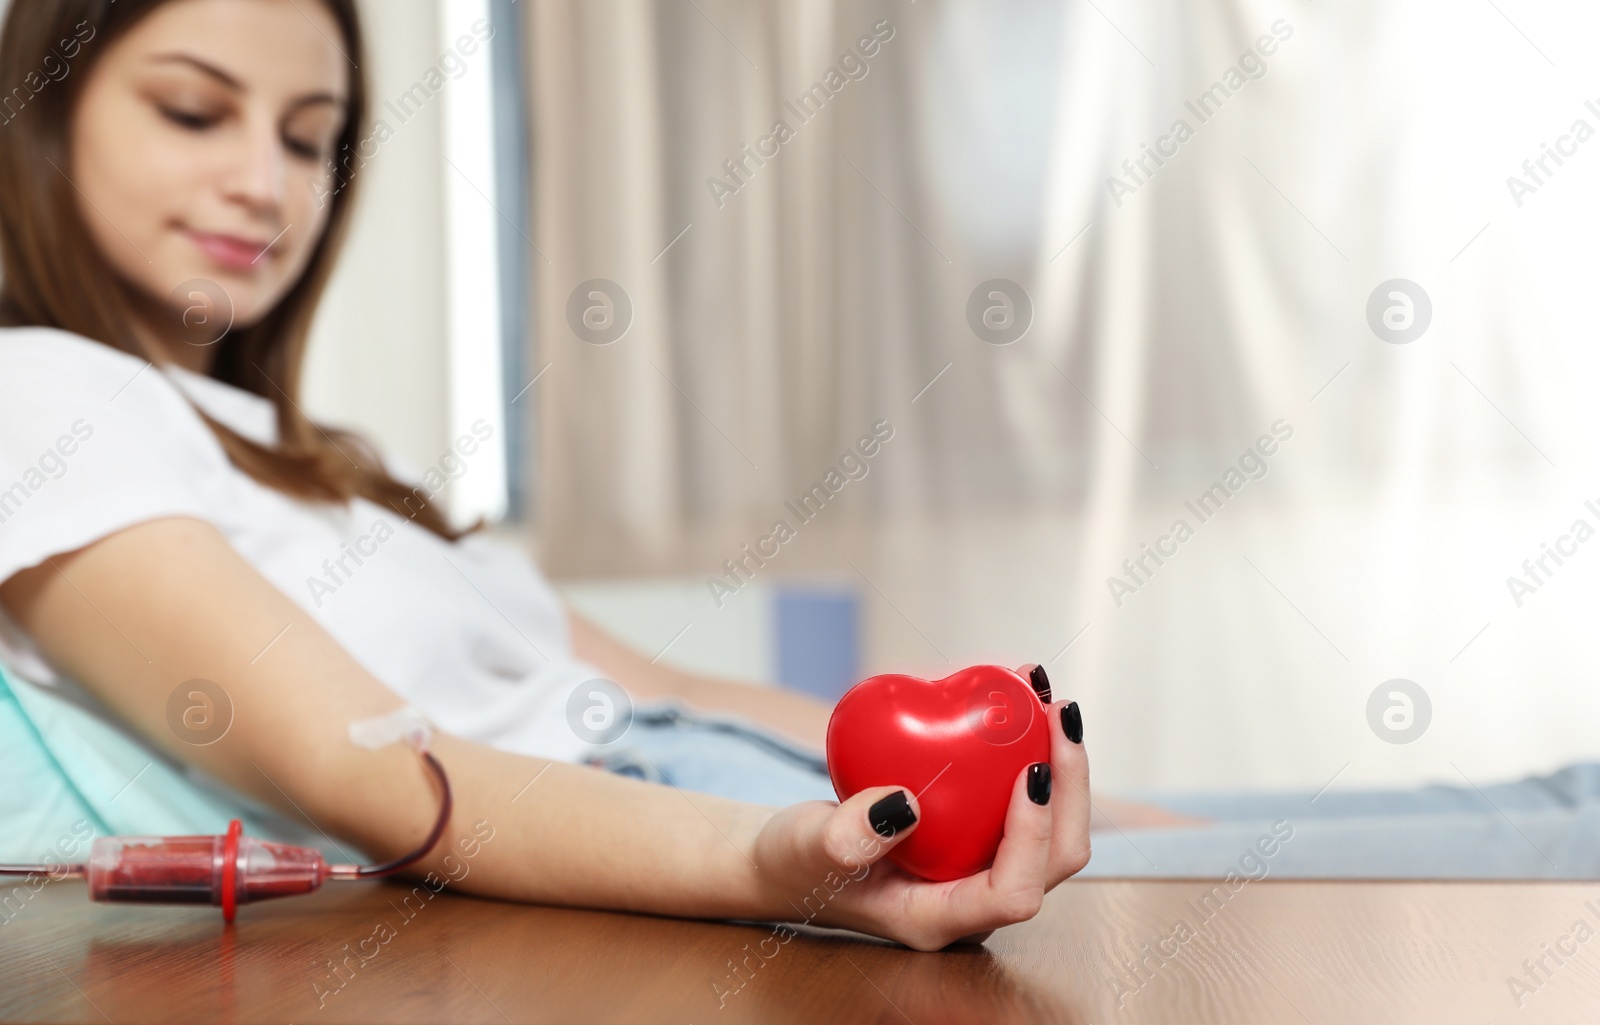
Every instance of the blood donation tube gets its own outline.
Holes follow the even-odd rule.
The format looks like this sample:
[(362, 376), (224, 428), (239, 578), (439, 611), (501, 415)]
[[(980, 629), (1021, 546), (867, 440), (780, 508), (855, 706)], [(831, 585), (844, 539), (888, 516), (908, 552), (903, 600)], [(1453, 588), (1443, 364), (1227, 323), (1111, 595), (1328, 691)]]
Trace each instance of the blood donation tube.
[(272, 898), (313, 892), (330, 876), (330, 870), (319, 850), (243, 837), (236, 819), (226, 836), (148, 837), (101, 837), (94, 842), (86, 872), (88, 895), (92, 901), (111, 903), (197, 904), (221, 907), (230, 921), (234, 906)]

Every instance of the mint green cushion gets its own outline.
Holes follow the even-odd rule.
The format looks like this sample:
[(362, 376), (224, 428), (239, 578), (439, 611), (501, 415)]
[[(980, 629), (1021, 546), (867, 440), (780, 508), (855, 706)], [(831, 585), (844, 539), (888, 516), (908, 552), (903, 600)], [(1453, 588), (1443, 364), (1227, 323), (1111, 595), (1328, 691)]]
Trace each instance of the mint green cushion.
[(45, 688), (15, 679), (0, 666), (0, 862), (38, 862), (64, 838), (81, 837), (90, 829), (96, 835), (189, 835), (225, 833), (230, 819), (241, 818), (248, 835), (320, 847), (331, 857), (343, 861), (361, 853), (345, 844), (346, 853), (310, 828), (292, 823), (248, 798), (193, 775), (117, 723)]

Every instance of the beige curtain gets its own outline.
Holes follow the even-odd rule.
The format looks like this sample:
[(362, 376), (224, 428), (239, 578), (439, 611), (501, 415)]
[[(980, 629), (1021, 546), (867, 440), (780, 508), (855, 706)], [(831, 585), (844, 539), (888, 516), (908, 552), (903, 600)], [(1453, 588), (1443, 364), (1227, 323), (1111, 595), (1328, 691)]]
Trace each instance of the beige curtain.
[[(644, 2), (640, 0), (547, 0), (531, 7), (538, 351), (538, 489), (538, 522), (546, 564), (555, 573), (712, 568), (760, 533), (882, 419), (896, 432), (868, 473), (875, 483), (842, 495), (828, 512), (828, 531), (899, 513), (961, 509), (1065, 488), (1061, 442), (1081, 427), (1083, 407), (1061, 416), (1064, 381), (1041, 378), (1035, 352), (981, 343), (968, 328), (965, 304), (976, 283), (994, 277), (1025, 278), (1035, 253), (977, 257), (935, 190), (927, 139), (939, 5), (847, 0)], [(567, 300), (577, 285), (597, 277), (620, 284), (632, 303), (632, 323), (623, 339), (608, 345), (585, 343), (569, 326)], [(731, 182), (728, 160), (744, 161), (738, 193), (715, 191), (709, 181)], [(1054, 105), (1053, 82), (1035, 100), (1045, 111)], [(767, 142), (780, 120), (793, 137)]]

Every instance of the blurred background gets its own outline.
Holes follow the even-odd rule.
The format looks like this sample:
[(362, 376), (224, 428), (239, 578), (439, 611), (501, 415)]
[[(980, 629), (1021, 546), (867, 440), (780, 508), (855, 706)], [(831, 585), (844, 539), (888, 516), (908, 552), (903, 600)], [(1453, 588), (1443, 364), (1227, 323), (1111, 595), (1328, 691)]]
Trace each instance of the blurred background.
[[(1060, 695), (1082, 702), (1100, 788), (1482, 783), (1600, 755), (1599, 610), (1600, 530), (1595, 417), (1600, 68), (1591, 57), (1600, 9), (1572, 0), (1356, 0), (1341, 5), (1241, 0), (371, 0), (375, 93), (396, 134), (365, 167), (359, 220), (311, 353), (312, 414), (368, 431), (416, 467), (458, 466), (450, 508), (524, 542), (575, 605), (661, 659), (828, 696), (876, 671), (941, 676), (965, 664), (1044, 662)], [(482, 419), (501, 443), (456, 465), (451, 440)], [(422, 85), (427, 103), (400, 126), (383, 105)], [(456, 46), (479, 18), (496, 28), (489, 47), (471, 55)]]

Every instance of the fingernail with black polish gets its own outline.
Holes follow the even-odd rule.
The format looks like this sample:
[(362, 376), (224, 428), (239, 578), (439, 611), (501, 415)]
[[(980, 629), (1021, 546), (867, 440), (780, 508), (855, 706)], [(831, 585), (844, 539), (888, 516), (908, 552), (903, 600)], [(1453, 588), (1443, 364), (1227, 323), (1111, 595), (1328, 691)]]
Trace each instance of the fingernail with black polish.
[(917, 821), (916, 813), (912, 810), (906, 791), (899, 790), (874, 803), (869, 810), (869, 822), (876, 833), (885, 838), (891, 838), (901, 831), (908, 828)]
[(1067, 739), (1075, 744), (1081, 744), (1083, 737), (1083, 727), (1081, 713), (1077, 702), (1072, 702), (1062, 708), (1061, 713), (1061, 724)]
[(1029, 681), (1041, 701), (1045, 704), (1051, 703), (1051, 685), (1043, 665), (1035, 665), (1029, 673)]
[(1029, 765), (1026, 787), (1028, 796), (1036, 805), (1047, 805), (1050, 799), (1052, 788), (1052, 773), (1050, 763), (1040, 762)]

